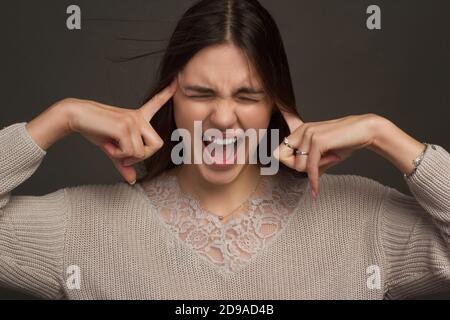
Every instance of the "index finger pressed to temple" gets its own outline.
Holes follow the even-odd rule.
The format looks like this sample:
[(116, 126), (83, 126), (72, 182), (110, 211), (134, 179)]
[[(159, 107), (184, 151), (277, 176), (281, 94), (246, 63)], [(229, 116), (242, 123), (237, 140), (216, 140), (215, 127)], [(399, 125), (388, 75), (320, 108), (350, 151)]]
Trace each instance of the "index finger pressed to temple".
[(279, 108), (282, 115), (288, 125), (289, 128), (291, 133), (295, 131), (296, 129), (302, 125), (303, 125), (303, 121), (296, 115), (292, 113), (285, 111), (280, 108)]
[(144, 116), (147, 121), (150, 121), (152, 117), (156, 114), (161, 107), (166, 104), (169, 99), (175, 94), (176, 90), (176, 82), (177, 81), (173, 80), (170, 85), (166, 87), (161, 91), (154, 96), (146, 103), (140, 108), (144, 114)]

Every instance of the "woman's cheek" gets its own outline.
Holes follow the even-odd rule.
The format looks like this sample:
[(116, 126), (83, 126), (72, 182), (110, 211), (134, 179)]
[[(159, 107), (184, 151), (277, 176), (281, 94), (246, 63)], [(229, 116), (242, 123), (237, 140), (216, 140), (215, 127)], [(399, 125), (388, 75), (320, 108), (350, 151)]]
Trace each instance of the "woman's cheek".
[(207, 117), (207, 111), (205, 107), (188, 101), (185, 99), (174, 99), (174, 112), (175, 122), (178, 128), (192, 129), (194, 121), (198, 121), (203, 120)]
[(245, 108), (240, 108), (237, 112), (238, 117), (244, 128), (266, 129), (270, 123), (271, 111), (270, 109), (260, 105), (252, 105)]

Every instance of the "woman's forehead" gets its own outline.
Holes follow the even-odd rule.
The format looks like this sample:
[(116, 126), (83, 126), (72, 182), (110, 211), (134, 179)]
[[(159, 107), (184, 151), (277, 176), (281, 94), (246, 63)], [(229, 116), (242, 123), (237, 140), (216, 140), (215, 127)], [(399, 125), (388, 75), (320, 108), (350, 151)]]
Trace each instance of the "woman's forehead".
[(258, 75), (251, 64), (243, 53), (237, 47), (230, 45), (220, 45), (206, 48), (202, 50), (193, 57), (179, 74), (179, 79), (182, 84), (191, 85), (198, 85), (212, 88), (225, 90), (234, 89), (241, 87), (246, 87), (258, 89), (261, 88), (261, 82)]

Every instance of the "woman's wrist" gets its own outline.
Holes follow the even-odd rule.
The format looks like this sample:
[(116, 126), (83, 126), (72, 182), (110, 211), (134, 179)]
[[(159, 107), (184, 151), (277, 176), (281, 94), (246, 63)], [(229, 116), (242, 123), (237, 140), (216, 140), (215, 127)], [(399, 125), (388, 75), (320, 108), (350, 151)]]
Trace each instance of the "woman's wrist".
[(29, 134), (36, 144), (40, 146), (43, 150), (47, 150), (55, 143), (72, 132), (72, 131), (69, 125), (70, 119), (72, 113), (70, 103), (66, 102), (66, 100), (62, 100), (49, 107), (48, 109), (26, 124), (26, 128)]
[(378, 115), (374, 122), (372, 143), (368, 148), (391, 162), (395, 166), (404, 174), (408, 175), (416, 169), (413, 160), (415, 159), (422, 153), (426, 146), (412, 137), (402, 130), (389, 120)]

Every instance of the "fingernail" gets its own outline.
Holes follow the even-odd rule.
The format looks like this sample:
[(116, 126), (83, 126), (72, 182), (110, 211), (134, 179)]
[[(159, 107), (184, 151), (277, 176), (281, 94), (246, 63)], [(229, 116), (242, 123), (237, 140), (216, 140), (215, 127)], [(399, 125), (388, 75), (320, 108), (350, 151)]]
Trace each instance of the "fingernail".
[(136, 180), (133, 181), (128, 183), (131, 185), (134, 185), (136, 182)]
[(133, 160), (131, 159), (126, 159), (128, 160), (125, 160), (121, 163), (125, 166), (129, 166), (133, 165)]
[(311, 188), (311, 193), (313, 198), (316, 199), (317, 197), (317, 196), (316, 192), (312, 189)]
[(279, 160), (279, 148), (277, 147), (272, 153), (272, 155), (275, 159)]

